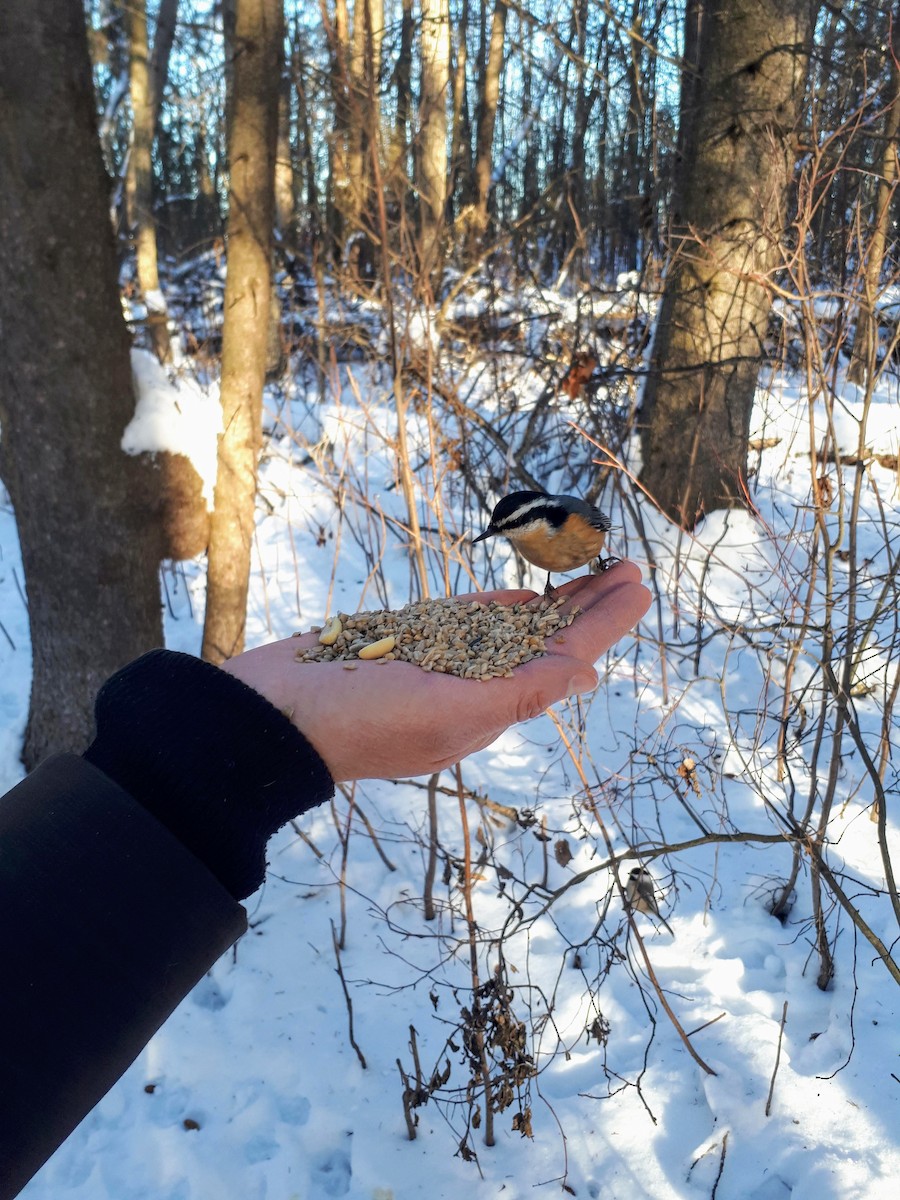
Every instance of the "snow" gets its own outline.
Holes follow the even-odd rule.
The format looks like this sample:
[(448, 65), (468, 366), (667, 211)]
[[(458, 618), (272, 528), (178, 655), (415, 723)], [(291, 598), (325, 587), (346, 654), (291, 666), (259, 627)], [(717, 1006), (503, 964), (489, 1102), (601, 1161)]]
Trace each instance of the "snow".
[[(505, 977), (539, 1071), (528, 1093), (496, 1117), (496, 1146), (471, 1132), (477, 1164), (459, 1154), (468, 1079), (458, 1029), (472, 986), (456, 871), (463, 849), (454, 779), (441, 776), (437, 919), (426, 923), (421, 907), (427, 820), (425, 791), (413, 782), (360, 784), (272, 840), (268, 881), (248, 903), (251, 930), (185, 1001), (125, 1075), (22, 1194), (29, 1200), (454, 1200), (469, 1193), (506, 1200), (563, 1193), (609, 1200), (839, 1200), (895, 1197), (900, 1176), (900, 1092), (897, 1032), (900, 992), (870, 947), (841, 912), (828, 913), (837, 970), (829, 991), (817, 989), (806, 859), (785, 924), (770, 916), (765, 903), (789, 870), (791, 854), (774, 814), (786, 805), (774, 749), (789, 630), (811, 580), (807, 403), (798, 379), (778, 375), (759, 393), (753, 430), (778, 442), (758, 453), (753, 496), (758, 512), (715, 513), (690, 537), (679, 534), (644, 505), (644, 541), (623, 517), (618, 548), (643, 564), (660, 597), (639, 631), (610, 652), (597, 693), (560, 707), (557, 716), (591, 786), (590, 798), (549, 716), (513, 730), (462, 766), (466, 788), (517, 813), (519, 820), (469, 799), (473, 856), (484, 858), (474, 890), (483, 981), (500, 964), (496, 942), (503, 930)], [(248, 631), (250, 644), (288, 635), (333, 613), (409, 599), (403, 500), (395, 479), (394, 418), (387, 378), (357, 363), (323, 405), (296, 380), (289, 398), (269, 396)], [(135, 351), (140, 406), (122, 445), (131, 453), (163, 449), (189, 454), (207, 482), (215, 444), (214, 396)], [(30, 654), (14, 522), (8, 504), (0, 512), (0, 787), (21, 777), (17, 757), (27, 709)], [(869, 806), (873, 795), (857, 753), (841, 760), (828, 855), (833, 869), (845, 868), (865, 919), (890, 944), (895, 938)], [(874, 611), (886, 565), (877, 504), (895, 505), (896, 474), (872, 464), (860, 528), (860, 619)], [(203, 614), (203, 562), (167, 568), (166, 644), (197, 653)], [(629, 932), (613, 877), (624, 880), (640, 854), (654, 873), (674, 938), (643, 915)], [(412, 1027), (425, 1081), (450, 1062), (450, 1078), (438, 1095), (418, 1110), (417, 1140), (408, 1141), (397, 1061), (413, 1074)], [(869, 411), (865, 443), (880, 453), (897, 453), (898, 405), (895, 384), (884, 383)], [(834, 406), (838, 443), (852, 453), (858, 444), (861, 397), (847, 385)], [(500, 542), (470, 561), (476, 577), (516, 583), (520, 567)], [(472, 530), (483, 514), (462, 506), (452, 475), (445, 483), (450, 530)], [(811, 764), (799, 734), (789, 759), (802, 810)], [(874, 640), (878, 687), (889, 687), (896, 670), (896, 646)], [(344, 931), (340, 960), (365, 1070), (351, 1045), (334, 941)], [(863, 696), (856, 712), (871, 749), (876, 746), (879, 708)], [(408, 423), (416, 460), (430, 435), (426, 414), (416, 410)], [(467, 401), (499, 412), (493, 374)], [(659, 987), (703, 1066), (691, 1057), (649, 976), (648, 960)], [(534, 1138), (512, 1131), (512, 1115), (528, 1102)], [(704, 841), (700, 832), (752, 832), (756, 841)], [(516, 378), (525, 419), (539, 385)], [(463, 549), (450, 552), (451, 578), (464, 588)], [(802, 655), (793, 676), (795, 691), (814, 675)], [(815, 439), (825, 434), (825, 406), (814, 404)], [(561, 866), (553, 846), (564, 838), (573, 858)], [(900, 835), (889, 811), (895, 864)]]
[(132, 372), (137, 398), (135, 414), (123, 433), (121, 445), (126, 454), (157, 453), (162, 451), (187, 456), (202, 480), (202, 494), (208, 508), (212, 509), (217, 467), (216, 463), (218, 434), (222, 431), (222, 418), (217, 386), (203, 387), (186, 375), (174, 379), (151, 352), (134, 348), (131, 355)]

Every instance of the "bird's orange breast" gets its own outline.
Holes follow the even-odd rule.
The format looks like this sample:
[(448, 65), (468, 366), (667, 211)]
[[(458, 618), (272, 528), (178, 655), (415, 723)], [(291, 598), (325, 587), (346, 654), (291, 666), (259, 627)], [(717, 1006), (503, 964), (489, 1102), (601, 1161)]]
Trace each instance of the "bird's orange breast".
[(562, 528), (549, 535), (544, 529), (508, 535), (518, 551), (530, 562), (542, 569), (551, 572), (571, 571), (589, 562), (600, 555), (605, 542), (605, 532), (595, 529), (585, 521), (574, 522), (571, 518)]

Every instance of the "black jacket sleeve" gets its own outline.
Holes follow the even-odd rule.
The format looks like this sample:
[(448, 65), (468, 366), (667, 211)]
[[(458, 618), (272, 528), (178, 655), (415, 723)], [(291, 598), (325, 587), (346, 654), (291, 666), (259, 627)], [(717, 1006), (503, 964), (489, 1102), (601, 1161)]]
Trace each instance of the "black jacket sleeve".
[(77, 756), (61, 756), (48, 760), (0, 802), (0, 1195), (5, 1200), (17, 1192), (120, 1076), (185, 995), (246, 928), (246, 912), (178, 840), (110, 779)]
[(64, 754), (46, 761), (0, 801), (0, 1200), (13, 1198), (126, 1069), (181, 1000), (246, 928), (246, 913), (237, 900), (258, 885), (264, 868), (265, 838), (291, 816), (329, 797), (334, 786), (321, 758), (284, 716), (257, 694), (223, 672), (183, 655), (155, 651), (112, 678), (98, 698), (98, 737), (84, 758)]

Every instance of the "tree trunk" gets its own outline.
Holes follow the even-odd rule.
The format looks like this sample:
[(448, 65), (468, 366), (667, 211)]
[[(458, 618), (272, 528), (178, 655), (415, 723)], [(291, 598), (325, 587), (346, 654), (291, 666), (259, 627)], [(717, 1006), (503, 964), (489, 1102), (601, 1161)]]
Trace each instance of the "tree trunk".
[(155, 132), (156, 106), (152, 81), (145, 0), (130, 0), (124, 11), (128, 22), (130, 51), (129, 77), (133, 124), (128, 176), (134, 226), (137, 278), (146, 310), (148, 331), (153, 348), (161, 362), (169, 362), (171, 358), (167, 308), (159, 283), (156, 225), (153, 209), (153, 176), (152, 153)]
[(477, 114), (475, 167), (474, 171), (476, 195), (470, 230), (474, 244), (480, 243), (486, 233), (488, 222), (488, 208), (491, 184), (494, 132), (500, 92), (500, 83), (504, 58), (504, 49), (507, 9), (505, 0), (497, 0), (494, 8), (489, 45), (484, 72), (480, 82), (480, 92)]
[(229, 200), (226, 232), (227, 268), (224, 308), (221, 396), (224, 432), (219, 439), (218, 470), (210, 537), (207, 602), (202, 656), (217, 664), (243, 650), (253, 529), (270, 304), (272, 231), (274, 214), (274, 177), (283, 19), (281, 0), (236, 0), (235, 44), (231, 125), (228, 132)]
[(348, 71), (350, 95), (348, 141), (348, 185), (344, 217), (346, 230), (345, 261), (352, 286), (361, 291), (369, 291), (375, 279), (375, 242), (372, 235), (374, 192), (373, 155), (379, 153), (381, 51), (384, 32), (383, 0), (355, 0), (351, 50)]
[(452, 111), (450, 165), (452, 181), (451, 199), (455, 199), (455, 208), (458, 213), (472, 202), (474, 194), (473, 168), (471, 146), (471, 125), (469, 112), (467, 82), (469, 7), (469, 0), (462, 0), (454, 30), (456, 50), (452, 76)]
[(349, 12), (346, 0), (334, 0), (334, 19), (327, 25), (330, 56), (330, 78), (334, 115), (334, 130), (328, 139), (329, 151), (329, 182), (326, 200), (326, 219), (331, 241), (334, 260), (338, 265), (342, 261), (344, 245), (348, 232), (346, 218), (351, 191), (350, 168), (350, 144), (351, 116), (348, 80), (348, 65), (351, 53)]
[(93, 734), (93, 696), (102, 682), (119, 667), (162, 641), (159, 577), (159, 529), (150, 466), (123, 454), (120, 441), (134, 407), (128, 336), (122, 316), (109, 208), (109, 182), (103, 170), (83, 11), (80, 0), (7, 0), (0, 40), (0, 77), (3, 81), (0, 129), (0, 323), (4, 335), (0, 360), (1, 471), (16, 511), (26, 580), (33, 656), (31, 705), (23, 757), (29, 768), (50, 752), (83, 748)]
[(878, 319), (876, 305), (888, 243), (892, 201), (897, 183), (898, 138), (900, 129), (900, 7), (894, 13), (892, 23), (892, 43), (889, 54), (891, 64), (883, 129), (884, 140), (880, 176), (876, 190), (873, 219), (865, 259), (863, 289), (858, 315), (848, 378), (855, 383), (862, 384), (872, 379), (877, 369), (878, 335)]
[(671, 233), (672, 247), (642, 412), (643, 483), (665, 511), (687, 529), (705, 512), (744, 504), (750, 415), (772, 301), (765, 277), (778, 267), (794, 158), (792, 138), (801, 105), (813, 23), (812, 0), (702, 0), (696, 75), (687, 71), (684, 82), (691, 102), (683, 106), (682, 158)]
[(421, 93), (419, 117), (419, 151), (417, 163), (417, 182), (420, 199), (420, 267), (422, 281), (430, 278), (432, 288), (437, 284), (442, 266), (444, 225), (447, 196), (448, 162), (447, 137), (447, 103), (450, 67), (449, 0), (421, 0), (422, 25), (421, 40)]
[(412, 0), (401, 0), (402, 6), (399, 47), (397, 52), (393, 74), (393, 81), (396, 98), (394, 124), (386, 156), (386, 177), (390, 184), (392, 197), (399, 198), (407, 191), (409, 184), (409, 162), (410, 128), (412, 117), (412, 53), (414, 28)]
[(284, 69), (279, 86), (279, 108), (274, 190), (275, 223), (282, 245), (286, 251), (292, 254), (296, 253), (295, 223), (296, 193), (295, 175), (292, 150), (291, 123), (292, 81), (289, 72)]
[(150, 64), (150, 90), (154, 130), (157, 125), (164, 92), (168, 79), (169, 65), (177, 20), (178, 0), (160, 0)]

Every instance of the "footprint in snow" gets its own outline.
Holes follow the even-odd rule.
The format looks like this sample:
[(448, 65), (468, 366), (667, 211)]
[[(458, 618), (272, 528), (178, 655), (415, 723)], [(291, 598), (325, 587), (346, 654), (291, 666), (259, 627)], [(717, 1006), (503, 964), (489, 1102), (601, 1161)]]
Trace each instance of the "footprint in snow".
[(323, 1200), (327, 1197), (336, 1197), (345, 1196), (349, 1192), (352, 1175), (350, 1156), (342, 1150), (336, 1150), (320, 1156), (314, 1161), (311, 1172), (311, 1183), (310, 1200)]

